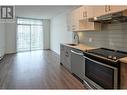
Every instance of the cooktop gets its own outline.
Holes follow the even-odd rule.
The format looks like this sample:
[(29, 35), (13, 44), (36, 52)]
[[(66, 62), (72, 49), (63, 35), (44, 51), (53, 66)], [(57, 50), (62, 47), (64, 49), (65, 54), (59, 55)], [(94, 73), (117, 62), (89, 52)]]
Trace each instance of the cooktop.
[(90, 53), (104, 57), (109, 58), (107, 59), (117, 60), (124, 57), (127, 57), (127, 52), (125, 52), (117, 50), (110, 49), (104, 48), (98, 48), (96, 49), (89, 50), (86, 52)]

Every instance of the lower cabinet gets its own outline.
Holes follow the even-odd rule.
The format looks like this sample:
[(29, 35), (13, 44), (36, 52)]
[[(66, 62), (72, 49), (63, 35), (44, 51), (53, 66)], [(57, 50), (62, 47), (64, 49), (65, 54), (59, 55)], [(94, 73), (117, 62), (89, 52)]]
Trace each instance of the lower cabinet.
[(71, 71), (71, 48), (65, 45), (62, 45), (61, 43), (60, 48), (60, 62), (64, 67), (70, 71)]
[(121, 63), (120, 66), (121, 64), (120, 69), (120, 89), (127, 89), (127, 64), (125, 63)]

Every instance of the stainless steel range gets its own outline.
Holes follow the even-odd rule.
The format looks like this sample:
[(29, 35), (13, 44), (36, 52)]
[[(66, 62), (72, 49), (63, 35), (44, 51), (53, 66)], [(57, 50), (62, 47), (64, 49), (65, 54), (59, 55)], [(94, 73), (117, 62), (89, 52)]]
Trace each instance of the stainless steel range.
[(84, 51), (85, 63), (85, 78), (84, 82), (87, 82), (85, 83), (92, 85), (89, 87), (96, 89), (118, 89), (120, 85), (119, 86), (120, 82), (120, 64), (119, 59), (127, 56), (127, 52), (126, 52), (115, 50), (103, 48), (97, 48), (99, 49), (95, 49), (89, 50), (85, 52)]

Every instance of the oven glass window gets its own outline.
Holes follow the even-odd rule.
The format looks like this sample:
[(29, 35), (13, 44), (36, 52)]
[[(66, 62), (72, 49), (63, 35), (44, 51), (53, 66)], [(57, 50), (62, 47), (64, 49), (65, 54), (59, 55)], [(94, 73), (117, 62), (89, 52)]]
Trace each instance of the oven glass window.
[(85, 67), (85, 73), (86, 77), (93, 81), (97, 84), (106, 89), (110, 89), (114, 87), (114, 70), (110, 68), (96, 63), (90, 60), (86, 59), (85, 63), (86, 65), (85, 64), (86, 69)]

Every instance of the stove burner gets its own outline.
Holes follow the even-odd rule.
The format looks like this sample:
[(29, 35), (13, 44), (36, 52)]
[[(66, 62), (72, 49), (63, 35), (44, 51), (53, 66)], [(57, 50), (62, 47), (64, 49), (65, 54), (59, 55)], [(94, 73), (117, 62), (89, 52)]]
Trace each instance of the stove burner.
[(100, 48), (96, 49), (88, 50), (87, 52), (92, 54), (100, 56), (106, 58), (113, 60), (115, 60), (115, 61), (121, 58), (126, 57), (127, 57), (127, 52), (126, 52), (115, 50), (104, 48)]

